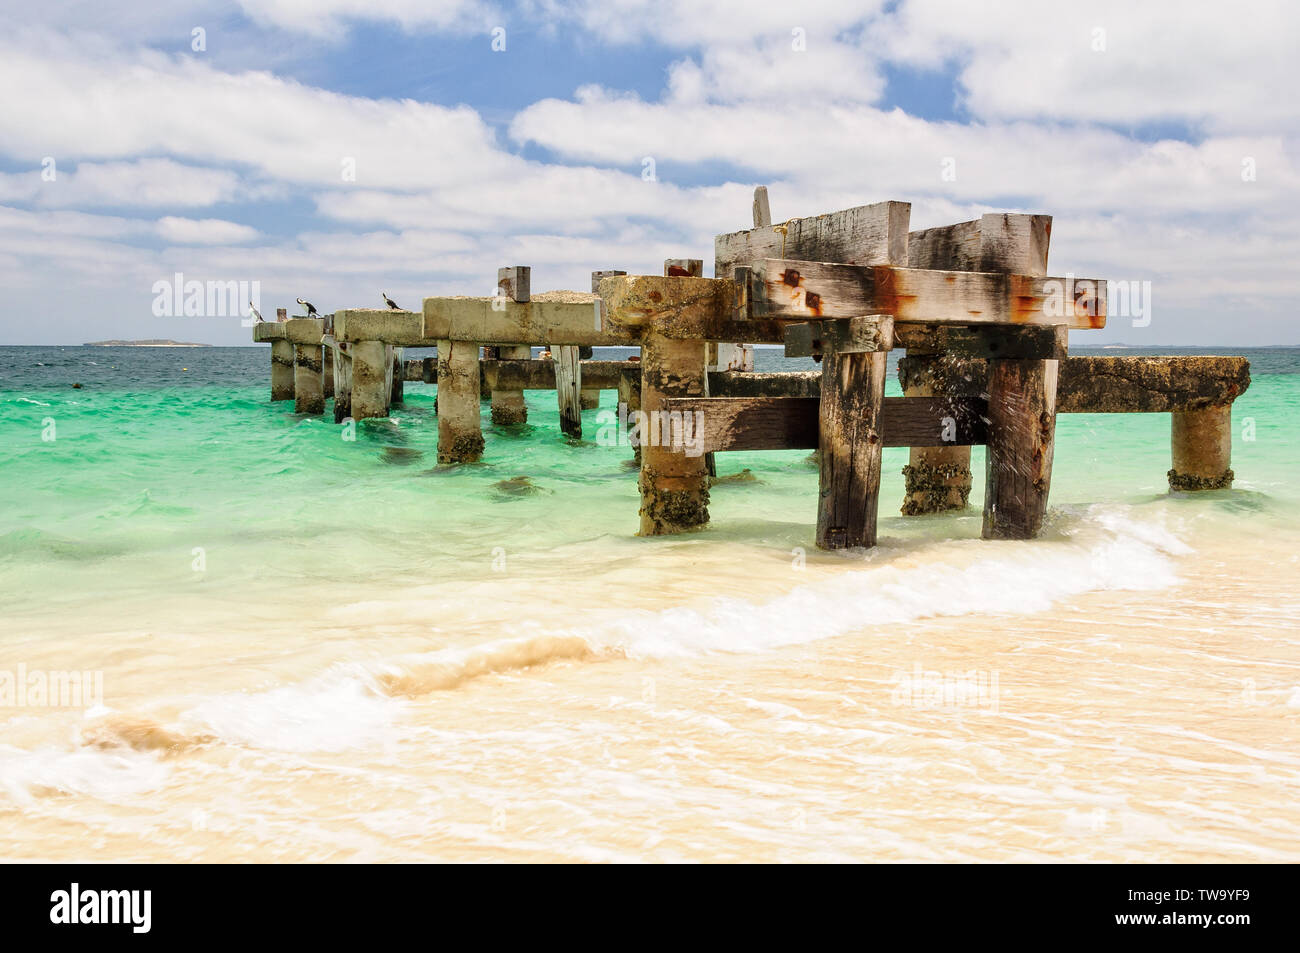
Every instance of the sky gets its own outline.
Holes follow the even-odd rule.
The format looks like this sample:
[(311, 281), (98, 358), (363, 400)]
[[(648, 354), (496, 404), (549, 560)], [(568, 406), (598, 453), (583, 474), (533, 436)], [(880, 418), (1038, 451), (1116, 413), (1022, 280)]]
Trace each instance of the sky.
[(752, 188), (767, 185), (776, 222), (890, 199), (910, 202), (912, 229), (962, 222), (994, 210), (1053, 215), (1049, 273), (1106, 278), (1148, 291), (1130, 314), (1112, 314), (1106, 330), (1073, 333), (1072, 344), (1248, 345), (1300, 344), (1294, 301), (1300, 288), (1300, 176), (1297, 165), (1300, 4), (1262, 1), (1230, 9), (1206, 2), (971, 3), (964, 0), (804, 0), (800, 3), (573, 0), (496, 3), (462, 0), (171, 0), (167, 5), (80, 0), (41, 5), (0, 1), (0, 344), (72, 344), (111, 338), (167, 338), (226, 346), (251, 342), (242, 315), (184, 312), (186, 284), (245, 282), (268, 318), (303, 296), (322, 311), (382, 305), (381, 290), (410, 310), (431, 294), (492, 294), (499, 265), (531, 265), (533, 290), (587, 289), (593, 269), (660, 274), (664, 258), (703, 258), (711, 275), (713, 235), (750, 227)]

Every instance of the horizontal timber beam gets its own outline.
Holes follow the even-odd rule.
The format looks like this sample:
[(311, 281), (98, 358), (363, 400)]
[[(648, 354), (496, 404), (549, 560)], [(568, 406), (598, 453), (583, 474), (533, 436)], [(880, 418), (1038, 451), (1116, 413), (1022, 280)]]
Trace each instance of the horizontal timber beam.
[(754, 318), (793, 319), (853, 317), (866, 314), (891, 314), (897, 323), (952, 324), (1063, 325), (1076, 328), (1104, 328), (1106, 316), (1106, 284), (1104, 280), (852, 265), (822, 262), (769, 259), (753, 268), (750, 282), (751, 312)]
[[(488, 360), (482, 362), (484, 375), (490, 388), (504, 390), (554, 390), (556, 386), (555, 365), (553, 360), (521, 360)], [(622, 371), (639, 369), (639, 362), (586, 360), (580, 361), (582, 389), (617, 389)]]
[[(704, 452), (738, 450), (817, 449), (819, 434), (819, 397), (761, 398), (711, 397), (669, 399), (662, 408), (669, 413), (703, 413), (703, 428), (700, 449)], [(979, 399), (955, 401), (942, 397), (884, 398), (881, 428), (884, 447), (984, 445), (987, 438), (984, 422), (987, 406)]]

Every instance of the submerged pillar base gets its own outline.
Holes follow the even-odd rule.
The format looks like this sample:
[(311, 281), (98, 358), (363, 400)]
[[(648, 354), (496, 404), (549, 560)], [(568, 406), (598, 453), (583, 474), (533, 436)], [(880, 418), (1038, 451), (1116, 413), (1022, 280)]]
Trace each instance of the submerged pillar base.
[(322, 414), (324, 410), (324, 390), (322, 368), (322, 347), (318, 345), (294, 345), (295, 358), (294, 383), (295, 411), (301, 414)]
[(1231, 466), (1231, 404), (1190, 410), (1173, 411), (1171, 415), (1171, 435), (1172, 467), (1167, 473), (1170, 490), (1188, 492), (1230, 488), (1235, 476)]
[(271, 345), (271, 401), (294, 400), (294, 345), (287, 340), (272, 340)]

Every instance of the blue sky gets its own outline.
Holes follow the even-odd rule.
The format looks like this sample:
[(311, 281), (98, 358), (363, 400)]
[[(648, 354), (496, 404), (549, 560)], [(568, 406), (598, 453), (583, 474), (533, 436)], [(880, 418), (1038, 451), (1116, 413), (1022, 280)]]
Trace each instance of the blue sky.
[(1297, 114), (1282, 91), (1295, 86), (1292, 46), (1300, 18), (1286, 3), (1261, 3), (1234, 20), (1209, 3), (1005, 3), (989, 8), (953, 0), (780, 4), (551, 0), (502, 5), (471, 0), (179, 0), (156, 12), (134, 4), (76, 1), (0, 15), (0, 84), (0, 344), (72, 343), (108, 337), (168, 337), (219, 344), (248, 343), (238, 315), (154, 315), (154, 286), (180, 272), (193, 281), (257, 281), (264, 313), (307, 296), (323, 310), (377, 304), (380, 288), (411, 308), (426, 294), (489, 293), (498, 264), (531, 264), (535, 288), (585, 287), (591, 269), (657, 272), (664, 257), (711, 257), (712, 235), (747, 227), (752, 186), (767, 183), (778, 220), (889, 199), (911, 202), (913, 229), (959, 221), (1000, 209), (1054, 215), (1050, 271), (1151, 283), (1151, 322), (1120, 317), (1076, 343), (1295, 344)]

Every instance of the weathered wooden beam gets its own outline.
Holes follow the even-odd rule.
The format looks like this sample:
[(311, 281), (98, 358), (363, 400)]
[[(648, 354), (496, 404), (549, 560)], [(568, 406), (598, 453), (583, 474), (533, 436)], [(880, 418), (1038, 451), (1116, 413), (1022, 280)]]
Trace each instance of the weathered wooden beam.
[(894, 323), (895, 346), (919, 351), (945, 354), (957, 358), (1064, 359), (1068, 352), (1068, 329), (1064, 326), (985, 325), (972, 327)]
[[(555, 365), (553, 360), (537, 360), (521, 358), (483, 361), (483, 374), (491, 389), (536, 390), (555, 390)], [(583, 388), (601, 390), (618, 388), (622, 370), (629, 368), (639, 370), (639, 362), (617, 361), (585, 360), (580, 362)]]
[(1106, 324), (1106, 282), (1098, 279), (1044, 277), (1021, 274), (978, 273), (771, 259), (753, 267), (751, 310), (755, 318), (799, 319), (859, 316), (865, 314), (891, 314), (897, 323), (1056, 325), (1081, 328), (1101, 328)]
[[(817, 449), (819, 437), (819, 399), (815, 397), (711, 397), (666, 400), (662, 408), (671, 413), (702, 414), (701, 446), (705, 452), (795, 449)], [(987, 441), (986, 402), (977, 396), (954, 401), (946, 397), (884, 397), (879, 433), (884, 447), (933, 447), (983, 445)]]
[(1061, 366), (1057, 388), (1057, 405), (1059, 413), (1144, 413), (1186, 411), (1230, 404), (1250, 386), (1249, 361), (1241, 357), (1182, 355), (1178, 356), (1070, 357)]
[(785, 330), (785, 357), (820, 357), (825, 353), (832, 351), (843, 354), (872, 352), (893, 349), (893, 319), (886, 315), (872, 315), (859, 317), (811, 321), (787, 326)]
[(773, 258), (869, 264), (906, 261), (908, 224), (910, 217), (910, 204), (901, 202), (884, 202), (811, 217), (791, 219), (781, 225), (764, 224), (751, 230), (719, 235), (715, 237), (715, 276), (730, 276), (736, 266), (754, 265)]

